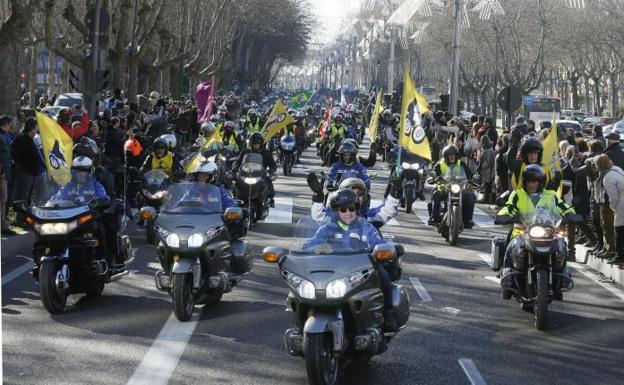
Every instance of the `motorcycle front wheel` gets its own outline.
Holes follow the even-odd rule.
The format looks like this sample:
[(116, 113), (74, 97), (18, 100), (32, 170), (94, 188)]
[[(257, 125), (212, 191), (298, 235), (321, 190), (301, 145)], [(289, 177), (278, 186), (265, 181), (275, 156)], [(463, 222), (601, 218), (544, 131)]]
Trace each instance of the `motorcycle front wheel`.
[(548, 310), (548, 274), (546, 270), (536, 270), (536, 288), (537, 293), (533, 308), (534, 312), (534, 322), (537, 330), (545, 330), (547, 326)]
[(339, 370), (339, 359), (334, 355), (332, 347), (333, 343), (331, 334), (327, 333), (310, 334), (306, 335), (305, 357), (306, 361), (306, 368), (308, 380), (311, 385), (333, 385), (337, 383)]
[(192, 274), (188, 273), (180, 274), (182, 273), (173, 273), (173, 308), (176, 318), (180, 321), (184, 322), (189, 320), (193, 314), (195, 299), (192, 292), (193, 278)]
[(61, 270), (63, 265), (54, 261), (43, 261), (40, 267), (39, 276), (40, 295), (42, 303), (47, 311), (52, 314), (59, 314), (63, 312), (68, 296), (69, 292), (68, 288), (63, 289), (59, 287), (59, 280), (61, 277)]
[(412, 206), (415, 200), (415, 187), (412, 185), (406, 185), (404, 189), (404, 193), (405, 205), (406, 213), (412, 213)]
[(458, 207), (450, 205), (449, 210), (449, 227), (448, 232), (449, 230), (448, 240), (450, 245), (453, 246), (457, 244), (459, 232), (459, 214), (460, 212)]

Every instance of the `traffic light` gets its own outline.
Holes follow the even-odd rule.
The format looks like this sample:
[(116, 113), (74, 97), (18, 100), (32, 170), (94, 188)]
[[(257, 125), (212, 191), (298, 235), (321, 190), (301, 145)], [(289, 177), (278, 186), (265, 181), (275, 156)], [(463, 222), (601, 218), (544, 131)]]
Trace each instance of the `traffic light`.
[(99, 70), (97, 71), (96, 72), (96, 91), (99, 92), (105, 91), (108, 87), (109, 83), (109, 80), (110, 70)]
[(69, 73), (70, 77), (69, 82), (71, 88), (75, 91), (79, 91), (80, 89), (80, 81), (78, 73), (72, 69), (69, 69)]

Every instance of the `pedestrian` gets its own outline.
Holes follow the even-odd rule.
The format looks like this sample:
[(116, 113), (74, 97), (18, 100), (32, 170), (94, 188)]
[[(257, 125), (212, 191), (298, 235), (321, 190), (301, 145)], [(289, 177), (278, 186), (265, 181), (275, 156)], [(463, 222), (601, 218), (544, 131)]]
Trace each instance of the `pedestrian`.
[(600, 125), (594, 125), (592, 129), (592, 139), (600, 141), (606, 148), (606, 141), (604, 136), (603, 135), (603, 127)]
[(606, 141), (606, 148), (604, 152), (608, 156), (612, 163), (622, 169), (624, 169), (624, 152), (620, 146), (620, 137), (617, 132), (613, 131), (605, 137)]
[(595, 163), (597, 168), (601, 175), (603, 186), (609, 201), (609, 206), (613, 213), (613, 227), (615, 234), (615, 238), (614, 255), (606, 262), (610, 264), (624, 264), (624, 200), (622, 197), (624, 194), (624, 170), (614, 164), (605, 153), (595, 158)]
[(482, 202), (490, 204), (494, 202), (493, 186), (495, 175), (495, 152), (492, 148), (492, 143), (488, 135), (483, 135), (481, 138), (481, 150), (478, 163), (478, 170), (481, 177), (484, 188), (484, 196)]
[(500, 194), (509, 190), (509, 181), (507, 164), (506, 163), (507, 155), (506, 155), (509, 148), (510, 134), (503, 134), (499, 139), (497, 143), (495, 160), (496, 180), (497, 193)]
[(12, 121), (7, 115), (0, 117), (0, 199), (0, 229), (3, 235), (13, 235), (16, 233), (9, 228), (7, 218), (10, 194), (10, 185), (12, 173), (12, 168), (11, 143), (13, 142), (12, 129)]
[(15, 184), (13, 200), (16, 201), (22, 200), (29, 204), (31, 199), (31, 196), (36, 179), (40, 175), (42, 168), (42, 162), (40, 153), (34, 140), (37, 130), (37, 122), (35, 118), (31, 117), (27, 119), (21, 132), (15, 139), (12, 144), (11, 148), (15, 169)]

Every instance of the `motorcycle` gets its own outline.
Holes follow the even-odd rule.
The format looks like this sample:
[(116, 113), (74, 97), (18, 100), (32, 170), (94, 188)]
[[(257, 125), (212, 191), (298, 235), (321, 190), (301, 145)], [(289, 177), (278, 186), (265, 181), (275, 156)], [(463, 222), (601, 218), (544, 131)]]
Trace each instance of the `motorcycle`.
[[(159, 210), (167, 190), (170, 183), (168, 174), (161, 169), (153, 169), (143, 175), (143, 182), (142, 187), (137, 198), (138, 203), (141, 208), (139, 217), (146, 229), (146, 239), (148, 244), (156, 244), (157, 239), (154, 222), (151, 218), (155, 217), (155, 213)], [(147, 207), (153, 208), (154, 213), (145, 208)], [(145, 215), (148, 211), (151, 215)]]
[(418, 199), (424, 200), (424, 182), (423, 177), (426, 165), (426, 164), (422, 159), (407, 154), (410, 154), (406, 151), (402, 153), (401, 163), (394, 170), (394, 174), (396, 178), (401, 180), (401, 190), (400, 194), (401, 198), (401, 204), (405, 209), (407, 214), (412, 213), (412, 206), (418, 197)]
[(281, 152), (280, 158), (282, 162), (283, 173), (284, 177), (292, 174), (292, 168), (295, 162), (295, 156), (296, 144), (295, 137), (288, 135), (283, 135), (280, 140), (280, 144)]
[[(501, 278), (501, 289), (509, 294), (503, 297), (509, 299), (513, 295), (524, 311), (533, 312), (535, 329), (542, 330), (547, 329), (548, 317), (548, 306), (554, 300), (562, 300), (562, 293), (573, 289), (574, 283), (570, 276), (561, 272), (566, 271), (567, 241), (566, 233), (557, 231), (562, 223), (562, 218), (557, 211), (554, 199), (551, 205), (538, 206), (531, 214), (518, 218), (522, 224), (522, 232), (511, 255), (513, 266), (511, 272)], [(495, 271), (500, 268), (505, 251), (505, 238), (495, 238), (493, 242), (492, 255), (492, 267)], [(509, 224), (516, 222), (516, 218), (506, 218), (502, 220), (497, 218), (496, 224)], [(567, 220), (576, 223), (583, 221), (581, 216), (573, 215)]]
[[(247, 227), (250, 229), (253, 224), (260, 220), (264, 219), (268, 214), (270, 205), (268, 185), (265, 179), (267, 177), (263, 164), (261, 155), (257, 153), (247, 153), (243, 158), (240, 168), (235, 178), (235, 186), (234, 190), (236, 198), (243, 201), (249, 212)], [(275, 180), (277, 175), (271, 175), (271, 180)]]
[(245, 237), (244, 214), (241, 208), (228, 208), (223, 213), (219, 188), (212, 184), (185, 182), (172, 185), (168, 190), (160, 212), (154, 219), (158, 235), (158, 257), (162, 267), (155, 275), (155, 282), (157, 290), (167, 292), (172, 298), (173, 310), (177, 320), (186, 321), (191, 318), (195, 304), (217, 302), (249, 273), (254, 262), (248, 244), (240, 238)]
[[(101, 246), (105, 236), (101, 219), (104, 210), (110, 207), (110, 201), (96, 198), (91, 174), (72, 170), (71, 179), (65, 186), (60, 186), (50, 179), (33, 192), (32, 207), (27, 207), (25, 201), (15, 201), (14, 211), (24, 214), (24, 221), (34, 231), (36, 238), (33, 248), (33, 260), (35, 264), (32, 270), (33, 277), (38, 282), (42, 304), (51, 315), (63, 313), (69, 294), (85, 293), (89, 297), (96, 297), (100, 296), (106, 284), (120, 279), (129, 274), (125, 268), (112, 268), (108, 263)], [(117, 261), (122, 261), (126, 264), (132, 261), (132, 249), (129, 236), (117, 234), (117, 245), (106, 245), (117, 248)], [(123, 209), (115, 213), (123, 216)]]
[(294, 240), (289, 252), (277, 247), (268, 247), (263, 250), (263, 259), (270, 263), (278, 263), (280, 275), (290, 289), (287, 301), (287, 310), (294, 327), (286, 330), (284, 336), (286, 350), (290, 355), (305, 357), (307, 377), (310, 384), (333, 385), (337, 383), (340, 371), (344, 363), (351, 359), (367, 362), (373, 356), (383, 353), (391, 340), (398, 332), (385, 332), (384, 327), (383, 309), (384, 303), (376, 264), (389, 264), (393, 266), (393, 292), (392, 299), (399, 331), (406, 327), (410, 312), (409, 299), (406, 290), (397, 283), (400, 279), (400, 258), (404, 252), (403, 246), (392, 244), (380, 244), (370, 251), (366, 242), (354, 240), (348, 249), (333, 241), (312, 245), (310, 241), (320, 226), (310, 217), (300, 220), (296, 227)]

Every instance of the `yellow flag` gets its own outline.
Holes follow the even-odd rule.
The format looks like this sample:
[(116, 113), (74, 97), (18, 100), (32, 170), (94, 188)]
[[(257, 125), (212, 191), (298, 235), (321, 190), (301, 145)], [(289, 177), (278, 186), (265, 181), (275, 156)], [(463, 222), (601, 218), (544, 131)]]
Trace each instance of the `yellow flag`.
[(73, 147), (73, 143), (72, 139), (63, 129), (58, 123), (45, 114), (36, 111), (36, 117), (43, 148), (43, 153), (46, 166), (48, 172), (55, 182), (61, 185), (67, 184), (71, 179), (71, 167)]
[[(560, 160), (558, 136), (557, 129), (556, 119), (553, 115), (552, 126), (549, 133), (542, 143), (543, 147), (542, 166), (547, 176), (547, 180), (553, 180), (557, 172), (561, 170), (561, 164)], [(559, 195), (561, 192), (561, 184), (558, 189)]]
[(375, 142), (378, 136), (377, 128), (378, 129), (379, 116), (381, 112), (381, 105), (383, 92), (380, 88), (377, 93), (376, 101), (375, 106), (368, 129), (368, 132), (371, 142)]
[(294, 119), (291, 117), (281, 99), (278, 99), (262, 130), (262, 134), (265, 142), (269, 140), (281, 130), (286, 127), (290, 123), (294, 123)]
[(215, 143), (222, 143), (222, 137), (216, 130), (210, 139), (206, 140), (198, 152), (186, 166), (185, 170), (186, 174), (194, 172), (197, 166), (207, 160), (202, 154), (207, 150)]
[(427, 103), (424, 97), (417, 92), (411, 78), (410, 72), (406, 69), (404, 72), (401, 118), (400, 145), (410, 152), (424, 159), (431, 161), (432, 157), (429, 142), (422, 125), (421, 114), (429, 111)]

